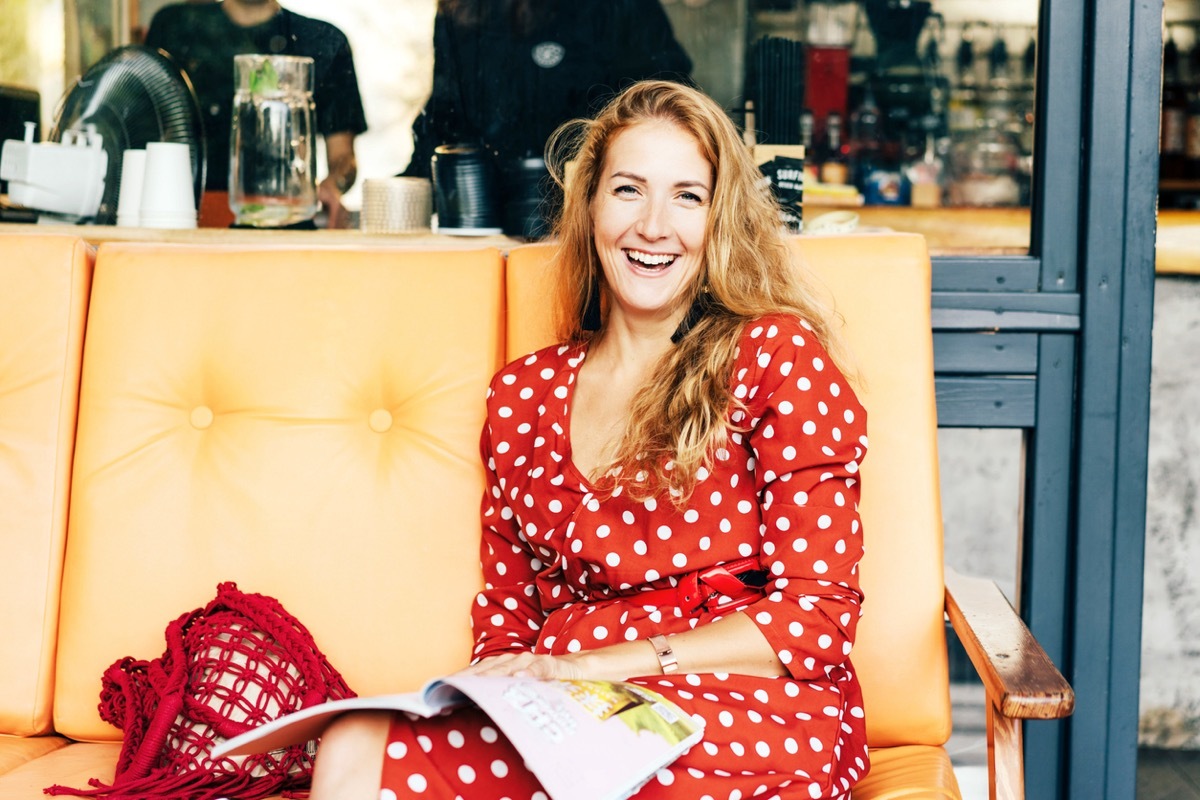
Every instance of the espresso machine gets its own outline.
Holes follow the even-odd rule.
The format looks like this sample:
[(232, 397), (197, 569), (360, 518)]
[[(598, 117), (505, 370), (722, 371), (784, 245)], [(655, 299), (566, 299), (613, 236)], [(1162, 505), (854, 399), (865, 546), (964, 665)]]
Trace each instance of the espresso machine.
[(882, 125), (887, 135), (896, 138), (904, 138), (912, 128), (931, 116), (945, 121), (950, 85), (934, 64), (919, 52), (919, 41), (929, 22), (941, 18), (933, 12), (930, 0), (863, 0), (867, 18), (876, 43), (876, 60), (867, 78), (880, 111)]

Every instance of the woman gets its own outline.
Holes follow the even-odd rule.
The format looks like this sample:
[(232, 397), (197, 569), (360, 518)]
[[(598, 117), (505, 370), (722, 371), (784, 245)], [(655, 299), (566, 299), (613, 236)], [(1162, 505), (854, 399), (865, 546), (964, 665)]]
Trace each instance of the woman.
[[(664, 81), (637, 83), (617, 97), (582, 133), (558, 231), (562, 343), (509, 364), (493, 379), (481, 447), (489, 485), (482, 504), (484, 588), (472, 609), (477, 644), (469, 673), (631, 680), (656, 690), (707, 722), (704, 740), (645, 785), (638, 798), (844, 797), (868, 769), (861, 692), (848, 659), (861, 606), (857, 567), (862, 552), (857, 471), (866, 447), (864, 412), (835, 363), (833, 336), (812, 293), (798, 278), (772, 202), (745, 147), (720, 107), (697, 91)], [(322, 740), (314, 797), (545, 797), (517, 754), (476, 711), (414, 722), (403, 715), (342, 718)]]

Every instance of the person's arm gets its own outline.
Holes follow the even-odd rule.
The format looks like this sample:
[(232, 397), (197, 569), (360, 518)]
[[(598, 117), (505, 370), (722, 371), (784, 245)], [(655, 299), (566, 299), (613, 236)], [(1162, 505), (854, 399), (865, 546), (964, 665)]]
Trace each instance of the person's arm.
[[(767, 640), (753, 622), (744, 613), (735, 613), (716, 621), (666, 638), (681, 673), (725, 673), (776, 677), (788, 674)], [(507, 654), (484, 659), (463, 671), (470, 674), (497, 675), (515, 675), (572, 680), (600, 680), (619, 681), (634, 677), (659, 674), (663, 669), (653, 646), (647, 638), (564, 655), (537, 655), (527, 652)]]
[(548, 585), (554, 579), (543, 575), (545, 553), (536, 553), (523, 535), (520, 522), (509, 503), (510, 495), (504, 490), (507, 471), (502, 455), (496, 452), (492, 422), (505, 404), (497, 395), (497, 387), (505, 387), (504, 379), (513, 380), (512, 370), (520, 367), (510, 367), (493, 378), (487, 400), (487, 422), (481, 435), (480, 450), (485, 476), (485, 489), (481, 502), (481, 521), (480, 562), (484, 584), (470, 610), (472, 627), (475, 637), (472, 659), (477, 660), (508, 654), (530, 652), (537, 642), (545, 616), (536, 582)]
[(354, 133), (340, 132), (324, 136), (327, 159), (328, 174), (318, 187), (318, 199), (327, 211), (329, 229), (346, 227), (349, 218), (342, 204), (342, 197), (354, 184), (357, 174), (357, 166), (354, 148)]

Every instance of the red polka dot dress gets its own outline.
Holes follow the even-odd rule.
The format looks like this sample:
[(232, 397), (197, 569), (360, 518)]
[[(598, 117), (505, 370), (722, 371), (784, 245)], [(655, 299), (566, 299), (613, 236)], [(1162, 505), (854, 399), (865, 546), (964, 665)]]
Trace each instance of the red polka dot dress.
[[(732, 439), (700, 475), (686, 506), (595, 490), (573, 464), (568, 433), (573, 388), (587, 345), (549, 347), (503, 368), (492, 381), (482, 445), (489, 485), (482, 505), (484, 586), (472, 610), (477, 659), (508, 652), (566, 653), (686, 630), (719, 619), (719, 613), (639, 601), (639, 593), (671, 588), (697, 570), (754, 556), (768, 577), (764, 592), (735, 607), (753, 619), (790, 673), (782, 678), (680, 673), (633, 678), (707, 721), (703, 741), (653, 777), (635, 796), (649, 800), (741, 800), (745, 798), (848, 798), (852, 786), (868, 769), (862, 698), (849, 657), (862, 602), (857, 571), (863, 545), (858, 513), (858, 469), (867, 448), (865, 411), (804, 322), (782, 315), (762, 318), (744, 327), (731, 379), (734, 393), (744, 408), (731, 411)], [(467, 711), (427, 720), (394, 717), (383, 772), (382, 798), (405, 797), (546, 799), (546, 795), (506, 739), (479, 712)]]

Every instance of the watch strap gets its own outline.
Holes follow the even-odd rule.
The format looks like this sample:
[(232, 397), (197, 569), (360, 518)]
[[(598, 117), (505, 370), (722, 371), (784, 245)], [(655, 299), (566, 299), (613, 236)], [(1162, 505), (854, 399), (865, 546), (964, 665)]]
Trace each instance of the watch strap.
[(672, 648), (664, 635), (653, 635), (647, 638), (653, 648), (663, 674), (667, 675), (678, 671), (678, 662)]

